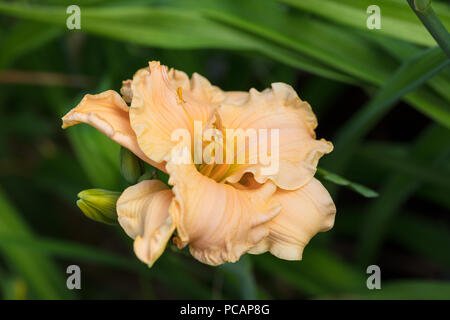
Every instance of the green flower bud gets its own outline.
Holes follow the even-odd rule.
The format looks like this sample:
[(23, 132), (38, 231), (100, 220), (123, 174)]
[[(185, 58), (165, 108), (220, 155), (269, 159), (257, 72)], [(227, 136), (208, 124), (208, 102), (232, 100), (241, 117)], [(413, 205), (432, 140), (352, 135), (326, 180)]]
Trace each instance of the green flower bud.
[(157, 174), (156, 169), (152, 168), (144, 173), (144, 174), (139, 177), (138, 182), (141, 182), (145, 180), (152, 180), (157, 178)]
[(116, 224), (117, 220), (116, 203), (121, 193), (120, 192), (110, 191), (102, 189), (90, 189), (81, 191), (78, 195), (80, 199), (77, 201), (77, 205), (86, 216), (91, 219), (100, 222), (108, 224)]
[(135, 184), (140, 176), (144, 173), (144, 165), (143, 161), (138, 158), (137, 156), (127, 149), (121, 146), (120, 153), (120, 167), (121, 173), (127, 182), (131, 184)]

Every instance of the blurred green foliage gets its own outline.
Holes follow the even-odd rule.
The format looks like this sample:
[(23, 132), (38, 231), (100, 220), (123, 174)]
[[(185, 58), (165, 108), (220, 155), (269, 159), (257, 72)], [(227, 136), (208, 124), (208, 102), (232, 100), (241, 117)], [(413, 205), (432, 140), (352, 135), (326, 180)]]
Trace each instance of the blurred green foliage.
[[(404, 0), (380, 0), (382, 26), (381, 30), (368, 30), (366, 8), (374, 2), (370, 0), (85, 0), (75, 2), (82, 7), (81, 31), (66, 29), (66, 8), (74, 2), (63, 0), (0, 1), (0, 288), (4, 299), (100, 298), (233, 298), (252, 299), (257, 298), (450, 299), (450, 241), (449, 220), (450, 198), (450, 62)], [(293, 85), (302, 99), (310, 102), (319, 119), (318, 136), (334, 142), (336, 150), (321, 161), (318, 175), (332, 193), (337, 207), (336, 225), (330, 232), (316, 236), (305, 250), (303, 262), (282, 261), (268, 254), (257, 256), (246, 255), (237, 263), (213, 268), (197, 262), (185, 252), (170, 247), (150, 270), (133, 256), (131, 241), (118, 227), (96, 224), (84, 217), (75, 205), (77, 192), (96, 187), (121, 191), (128, 185), (120, 174), (118, 146), (94, 129), (83, 125), (62, 132), (60, 117), (77, 104), (85, 93), (96, 93), (106, 89), (119, 90), (122, 80), (130, 78), (135, 70), (146, 65), (150, 59), (188, 72), (200, 72), (225, 90), (265, 89), (272, 82), (281, 81)], [(83, 272), (82, 291), (72, 292), (65, 288), (65, 269), (70, 264), (79, 264)], [(366, 267), (371, 264), (380, 265), (382, 272), (382, 290), (369, 291), (366, 287)], [(357, 182), (377, 190), (379, 198), (364, 198), (348, 189), (341, 189), (330, 181), (358, 189)], [(433, 8), (445, 27), (450, 28), (449, 3), (433, 0)]]

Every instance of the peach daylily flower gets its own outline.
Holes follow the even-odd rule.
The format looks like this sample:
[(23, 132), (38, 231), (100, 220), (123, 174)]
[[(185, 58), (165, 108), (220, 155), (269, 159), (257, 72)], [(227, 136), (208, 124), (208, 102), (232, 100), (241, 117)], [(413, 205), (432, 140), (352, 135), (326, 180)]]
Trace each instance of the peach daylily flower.
[[(336, 208), (328, 192), (314, 176), (319, 158), (332, 150), (332, 144), (324, 140), (316, 140), (314, 130), (318, 122), (309, 104), (301, 100), (291, 86), (281, 83), (274, 83), (271, 88), (260, 92), (254, 89), (247, 92), (226, 92), (211, 84), (206, 78), (194, 73), (191, 79), (183, 72), (163, 66), (158, 62), (151, 62), (149, 66), (137, 71), (132, 80), (124, 81), (120, 94), (111, 90), (95, 95), (86, 95), (80, 103), (63, 118), (63, 128), (80, 123), (88, 123), (150, 164), (169, 174), (171, 189), (158, 180), (146, 180), (126, 189), (117, 202), (118, 221), (127, 234), (134, 239), (134, 251), (140, 260), (151, 265), (159, 258), (172, 236), (179, 249), (189, 245), (190, 253), (201, 262), (213, 265), (237, 261), (243, 253), (259, 254), (268, 251), (281, 259), (301, 260), (304, 247), (316, 233), (329, 230), (333, 226)], [(179, 142), (171, 140), (171, 134), (178, 129), (185, 129), (194, 136), (194, 121), (201, 121), (205, 127), (219, 129), (279, 129), (279, 169), (274, 173), (267, 173), (261, 163), (229, 164), (181, 164), (173, 161), (171, 154), (180, 147)], [(257, 156), (246, 150), (246, 160)]]

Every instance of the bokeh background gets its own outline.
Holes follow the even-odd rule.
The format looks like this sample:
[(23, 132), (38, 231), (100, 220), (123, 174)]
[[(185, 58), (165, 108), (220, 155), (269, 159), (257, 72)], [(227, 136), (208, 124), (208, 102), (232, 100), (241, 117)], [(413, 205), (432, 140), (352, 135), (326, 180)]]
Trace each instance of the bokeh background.
[[(306, 299), (348, 298), (363, 299), (450, 299), (450, 69), (447, 58), (405, 1), (401, 0), (187, 0), (165, 1), (43, 0), (39, 1), (0, 1), (0, 294), (5, 299), (155, 299), (159, 298)], [(318, 137), (332, 140), (336, 150), (319, 161), (320, 168), (377, 191), (378, 197), (358, 185), (338, 186), (349, 182), (332, 175), (318, 175), (333, 195), (337, 207), (336, 226), (330, 231), (316, 236), (307, 247), (302, 262), (282, 261), (268, 254), (257, 256), (245, 255), (238, 263), (212, 267), (201, 264), (183, 252), (170, 247), (150, 270), (135, 258), (131, 241), (119, 227), (100, 224), (85, 217), (75, 204), (78, 191), (94, 187), (120, 191), (127, 186), (119, 171), (118, 146), (90, 127), (82, 125), (62, 131), (60, 118), (87, 93), (97, 93), (107, 89), (119, 90), (122, 80), (130, 78), (137, 69), (145, 66), (151, 59), (189, 73), (198, 72), (225, 90), (263, 89), (278, 81), (289, 83), (311, 104), (319, 120)], [(72, 264), (80, 265), (82, 272), (82, 291), (66, 289), (66, 267)], [(373, 263), (381, 267), (382, 290), (368, 290), (366, 268)], [(367, 7), (376, 3), (381, 9), (381, 30), (370, 30), (366, 27)], [(68, 30), (66, 7), (77, 3), (81, 8), (81, 30)], [(449, 2), (433, 1), (433, 8), (445, 26), (450, 29)]]

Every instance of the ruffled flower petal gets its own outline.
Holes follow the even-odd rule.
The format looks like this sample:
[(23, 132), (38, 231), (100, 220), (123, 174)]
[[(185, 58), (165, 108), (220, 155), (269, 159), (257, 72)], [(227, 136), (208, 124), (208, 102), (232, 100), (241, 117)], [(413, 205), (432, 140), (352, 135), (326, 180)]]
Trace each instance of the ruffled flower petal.
[[(169, 83), (175, 88), (181, 88), (182, 92), (189, 92), (195, 99), (215, 104), (225, 99), (226, 93), (216, 86), (214, 86), (204, 77), (197, 73), (193, 73), (191, 80), (185, 72), (172, 68), (171, 67), (167, 73)], [(125, 101), (129, 103), (132, 101), (133, 94), (131, 86), (133, 80), (125, 80), (122, 84), (121, 93)], [(151, 72), (150, 67), (139, 69), (138, 73), (144, 71)]]
[(182, 89), (183, 97), (184, 98), (185, 93), (193, 97), (196, 101), (210, 104), (214, 105), (224, 100), (225, 98), (225, 93), (221, 89), (216, 86), (214, 86), (204, 77), (197, 73), (193, 73), (190, 80), (188, 76), (185, 72), (170, 68), (168, 72), (168, 78), (173, 87), (180, 88)]
[(150, 68), (140, 69), (135, 75), (131, 84), (132, 96), (130, 115), (131, 125), (137, 136), (139, 146), (148, 157), (157, 162), (169, 160), (172, 148), (180, 143), (173, 135), (182, 130), (189, 133), (188, 141), (182, 141), (190, 144), (191, 148), (194, 135), (194, 121), (199, 121), (204, 125), (208, 124), (214, 116), (214, 100), (220, 100), (220, 89), (214, 87), (204, 78), (195, 73), (189, 82), (185, 73), (171, 69), (168, 75), (167, 68), (156, 62), (150, 62)]
[(189, 244), (191, 254), (200, 261), (212, 265), (217, 265), (227, 262), (236, 262), (242, 254), (265, 238), (268, 234), (267, 222), (279, 213), (280, 206), (275, 203), (269, 203), (270, 198), (276, 189), (275, 185), (268, 183), (256, 190), (239, 190), (227, 184), (221, 184), (199, 173), (193, 164), (176, 164), (169, 162), (167, 168), (170, 175), (169, 183), (174, 186), (173, 190), (175, 197), (169, 209), (177, 228), (176, 244), (181, 248)]
[(269, 251), (279, 258), (289, 260), (301, 260), (304, 247), (305, 247), (313, 236), (319, 232), (327, 231), (333, 227), (335, 218), (336, 208), (328, 192), (324, 187), (317, 179), (313, 178), (308, 184), (297, 190), (293, 191), (289, 191), (278, 189), (271, 200), (275, 203), (279, 203), (282, 207), (281, 211), (275, 218), (268, 222), (270, 231), (269, 236), (248, 252), (250, 253), (257, 254)]
[[(236, 154), (245, 152), (246, 163), (235, 165), (227, 174), (226, 181), (234, 183), (238, 182), (245, 172), (252, 172), (259, 183), (263, 183), (270, 179), (279, 187), (288, 190), (294, 190), (302, 186), (312, 179), (315, 173), (318, 160), (323, 154), (331, 152), (333, 147), (331, 143), (324, 140), (316, 140), (314, 130), (317, 125), (317, 120), (308, 103), (301, 100), (292, 87), (283, 83), (273, 83), (272, 88), (259, 92), (252, 88), (246, 96), (243, 92), (228, 93), (218, 112), (224, 128), (230, 129), (255, 130), (259, 136), (259, 129), (267, 129), (267, 137), (263, 139), (258, 138), (258, 149), (251, 150), (248, 145), (243, 149), (237, 150)], [(275, 129), (279, 130), (278, 148), (271, 136)], [(278, 170), (267, 170), (271, 163), (278, 161)], [(267, 145), (265, 152), (258, 150), (263, 143)], [(267, 157), (264, 164), (259, 153)], [(278, 153), (278, 157), (271, 151), (273, 141), (274, 151)]]
[(173, 198), (172, 192), (160, 180), (146, 180), (126, 189), (117, 201), (118, 222), (129, 236), (134, 239), (134, 250), (138, 258), (150, 266), (160, 257), (175, 229), (172, 218), (167, 211)]
[(81, 123), (86, 123), (94, 127), (106, 135), (114, 141), (127, 148), (144, 161), (148, 162), (152, 165), (164, 170), (163, 165), (150, 160), (140, 149), (137, 142), (136, 136), (130, 125), (129, 114), (129, 108), (125, 102), (118, 93), (112, 90), (109, 90), (96, 95), (86, 95), (79, 104), (62, 118), (63, 122), (62, 129)]

